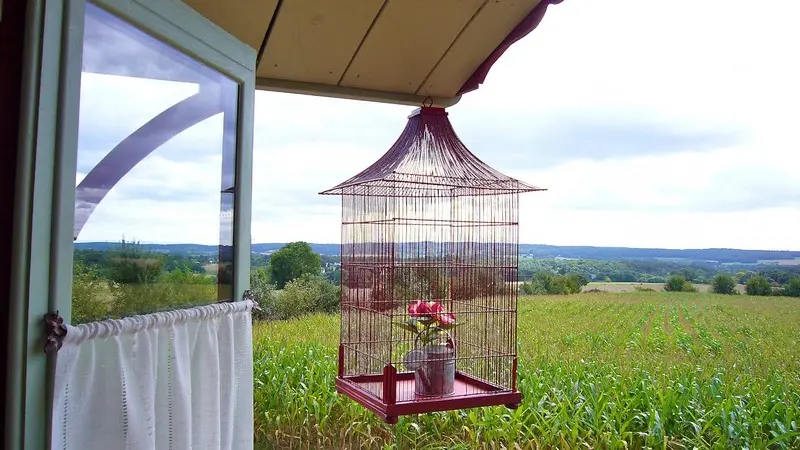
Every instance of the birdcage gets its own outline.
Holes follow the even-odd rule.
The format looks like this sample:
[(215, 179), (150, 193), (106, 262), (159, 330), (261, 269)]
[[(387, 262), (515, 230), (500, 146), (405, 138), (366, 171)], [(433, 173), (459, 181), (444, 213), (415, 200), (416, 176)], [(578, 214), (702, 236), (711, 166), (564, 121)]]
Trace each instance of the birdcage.
[(517, 345), (518, 199), (521, 192), (542, 190), (495, 171), (472, 154), (457, 137), (443, 108), (422, 107), (412, 114), (403, 133), (386, 154), (362, 172), (321, 194), (342, 195), (341, 253), (341, 325), (336, 390), (358, 402), (392, 424), (402, 415), (494, 405), (518, 406), (522, 397), (517, 388)]

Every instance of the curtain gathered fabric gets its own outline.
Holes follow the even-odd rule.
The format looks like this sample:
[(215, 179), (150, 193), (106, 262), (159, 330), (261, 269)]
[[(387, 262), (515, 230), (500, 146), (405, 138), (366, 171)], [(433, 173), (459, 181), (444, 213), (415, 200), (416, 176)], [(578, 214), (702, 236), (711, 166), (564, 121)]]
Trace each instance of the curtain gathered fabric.
[(57, 450), (78, 450), (153, 450), (214, 449), (247, 450), (253, 448), (253, 372), (251, 311), (255, 303), (248, 300), (158, 313), (67, 327), (67, 334), (57, 355), (52, 426), (52, 449)]

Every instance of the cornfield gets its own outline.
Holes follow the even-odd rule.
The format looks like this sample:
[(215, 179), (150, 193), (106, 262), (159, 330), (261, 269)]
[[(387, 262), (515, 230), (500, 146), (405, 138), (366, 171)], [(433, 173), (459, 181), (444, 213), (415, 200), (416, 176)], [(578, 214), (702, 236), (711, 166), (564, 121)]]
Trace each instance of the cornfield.
[(334, 391), (338, 316), (316, 315), (290, 321), (257, 323), (254, 329), (256, 448), (378, 448), (382, 449), (539, 448), (800, 448), (800, 303), (797, 299), (640, 292), (521, 298), (519, 312), (520, 389), (525, 397), (523, 405), (514, 411), (499, 407), (404, 417), (392, 427)]

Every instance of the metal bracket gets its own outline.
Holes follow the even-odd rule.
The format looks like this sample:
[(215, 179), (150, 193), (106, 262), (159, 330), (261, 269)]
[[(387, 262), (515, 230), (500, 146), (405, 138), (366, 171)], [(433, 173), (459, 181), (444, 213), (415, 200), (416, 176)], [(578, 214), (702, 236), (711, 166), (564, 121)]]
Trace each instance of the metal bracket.
[(58, 311), (54, 313), (48, 313), (44, 315), (44, 319), (46, 330), (44, 351), (48, 354), (53, 354), (58, 352), (63, 345), (63, 341), (67, 334), (67, 327), (64, 325), (63, 320)]
[(253, 310), (261, 312), (263, 312), (263, 310), (260, 306), (257, 301), (253, 296), (251, 290), (248, 289), (244, 291), (243, 295), (243, 299), (252, 301), (254, 303), (253, 308)]

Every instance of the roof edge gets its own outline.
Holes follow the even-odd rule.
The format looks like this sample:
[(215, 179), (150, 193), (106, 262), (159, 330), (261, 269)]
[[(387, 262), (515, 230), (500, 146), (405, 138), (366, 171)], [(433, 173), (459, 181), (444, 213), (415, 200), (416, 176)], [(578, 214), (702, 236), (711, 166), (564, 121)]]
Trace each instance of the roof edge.
[(532, 32), (541, 22), (549, 6), (555, 4), (560, 4), (563, 0), (541, 0), (539, 4), (525, 17), (484, 61), (467, 80), (456, 94), (459, 96), (478, 89), (484, 82), (490, 70), (497, 61), (512, 45)]
[(268, 91), (310, 95), (334, 98), (357, 100), (412, 106), (418, 107), (423, 104), (433, 102), (432, 106), (444, 108), (454, 105), (460, 101), (461, 95), (453, 97), (432, 97), (421, 95), (355, 88), (317, 83), (284, 80), (262, 77), (256, 77), (256, 89)]

